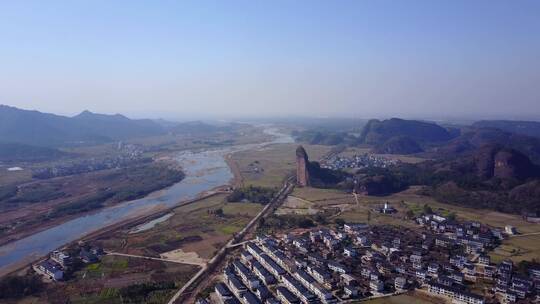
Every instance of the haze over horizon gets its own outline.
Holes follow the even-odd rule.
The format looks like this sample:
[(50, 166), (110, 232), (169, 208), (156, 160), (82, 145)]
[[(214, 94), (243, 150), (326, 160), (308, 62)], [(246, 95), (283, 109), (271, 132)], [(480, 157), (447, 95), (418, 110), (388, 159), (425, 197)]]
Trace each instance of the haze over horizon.
[(138, 1), (102, 1), (80, 2), (56, 1), (13, 1), (0, 4), (0, 104), (72, 116), (86, 109), (100, 113), (120, 113), (132, 117), (179, 119), (205, 117), (280, 117), (293, 116), (344, 117), (465, 118), (540, 119), (540, 2), (536, 1), (416, 1), (267, 1), (185, 1), (181, 3)]

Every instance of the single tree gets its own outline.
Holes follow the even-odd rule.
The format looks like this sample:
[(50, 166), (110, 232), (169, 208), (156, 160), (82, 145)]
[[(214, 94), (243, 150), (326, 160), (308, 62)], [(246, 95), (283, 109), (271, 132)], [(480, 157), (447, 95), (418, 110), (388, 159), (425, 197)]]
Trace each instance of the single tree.
[(337, 226), (339, 227), (343, 227), (344, 223), (345, 225), (345, 220), (344, 220), (340, 218), (336, 218), (334, 221)]
[(424, 214), (433, 214), (433, 210), (432, 209), (428, 204), (424, 204), (423, 209)]

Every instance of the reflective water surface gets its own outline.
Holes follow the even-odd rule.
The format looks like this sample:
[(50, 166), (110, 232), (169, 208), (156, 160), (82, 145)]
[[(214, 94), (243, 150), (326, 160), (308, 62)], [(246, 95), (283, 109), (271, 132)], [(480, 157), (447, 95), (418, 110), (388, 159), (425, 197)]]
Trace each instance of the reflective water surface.
[(42, 256), (59, 247), (105, 227), (148, 212), (156, 206), (169, 207), (176, 205), (180, 202), (195, 198), (203, 192), (226, 184), (234, 177), (223, 157), (229, 153), (243, 150), (261, 148), (270, 144), (281, 143), (290, 143), (294, 141), (289, 135), (280, 133), (275, 128), (266, 128), (265, 133), (275, 136), (273, 141), (267, 143), (242, 145), (197, 152), (182, 152), (177, 155), (176, 159), (182, 167), (186, 175), (185, 179), (168, 188), (151, 194), (145, 198), (124, 202), (72, 220), (22, 239), (0, 247), (0, 271), (18, 262), (31, 260), (36, 257)]

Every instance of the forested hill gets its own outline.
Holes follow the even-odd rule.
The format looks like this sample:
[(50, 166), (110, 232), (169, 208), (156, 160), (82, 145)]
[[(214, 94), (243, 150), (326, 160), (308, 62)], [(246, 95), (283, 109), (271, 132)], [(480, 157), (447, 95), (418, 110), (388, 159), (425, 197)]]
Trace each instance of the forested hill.
[(516, 213), (528, 212), (540, 214), (540, 192), (537, 188), (540, 182), (540, 168), (530, 161), (528, 157), (519, 151), (496, 144), (490, 144), (475, 149), (473, 153), (449, 160), (431, 160), (416, 164), (402, 164), (386, 168), (369, 168), (361, 170), (358, 175), (357, 191), (373, 195), (383, 195), (403, 190), (409, 186), (416, 185), (426, 186), (424, 194), (430, 195), (441, 201), (476, 208), (487, 208), (505, 212)]
[(59, 158), (63, 156), (67, 156), (68, 154), (53, 148), (32, 146), (23, 144), (11, 143), (0, 143), (0, 161), (8, 162), (13, 161), (32, 161), (49, 160)]
[(422, 152), (425, 146), (443, 143), (459, 135), (459, 130), (448, 130), (434, 123), (414, 120), (408, 120), (396, 118), (385, 120), (372, 119), (365, 125), (359, 135), (347, 130), (335, 131), (331, 131), (320, 129), (316, 130), (312, 129), (301, 131), (296, 131), (292, 134), (297, 141), (311, 144), (356, 146), (363, 145), (373, 145), (375, 153), (394, 154), (410, 154)]
[(363, 129), (359, 139), (360, 143), (379, 145), (394, 137), (402, 137), (404, 136), (420, 143), (427, 142), (440, 142), (449, 140), (452, 136), (448, 130), (434, 123), (412, 120), (407, 120), (395, 118), (382, 121), (374, 119), (369, 121)]
[(84, 143), (92, 144), (145, 136), (161, 134), (166, 132), (160, 125), (150, 120), (133, 120), (121, 115), (109, 115), (97, 114), (85, 111), (75, 117), (69, 117), (36, 111), (24, 110), (0, 104), (0, 142), (7, 143), (14, 143), (52, 147), (67, 146)]
[(540, 165), (540, 138), (505, 131), (495, 128), (470, 128), (463, 130), (460, 136), (449, 141), (440, 146), (428, 157), (433, 158), (456, 157), (460, 157), (464, 154), (470, 153), (483, 146), (496, 144), (519, 151), (524, 154), (534, 162)]
[(534, 121), (521, 121), (499, 120), (485, 120), (476, 122), (472, 125), (473, 127), (484, 128), (496, 128), (505, 131), (529, 136), (540, 137), (540, 122)]

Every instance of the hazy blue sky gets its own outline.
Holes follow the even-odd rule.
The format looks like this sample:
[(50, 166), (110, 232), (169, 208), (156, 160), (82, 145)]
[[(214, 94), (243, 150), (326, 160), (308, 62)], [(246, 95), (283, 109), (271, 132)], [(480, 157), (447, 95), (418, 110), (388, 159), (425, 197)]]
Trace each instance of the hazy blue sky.
[(0, 0), (0, 103), (26, 108), (72, 115), (84, 109), (109, 113), (119, 112), (138, 117), (242, 116), (247, 115), (265, 116), (280, 115), (383, 117), (388, 116), (418, 117), (477, 116), (483, 117), (540, 118), (540, 0), (478, 1), (472, 0), (374, 1), (275, 1), (116, 1), (46, 1)]

